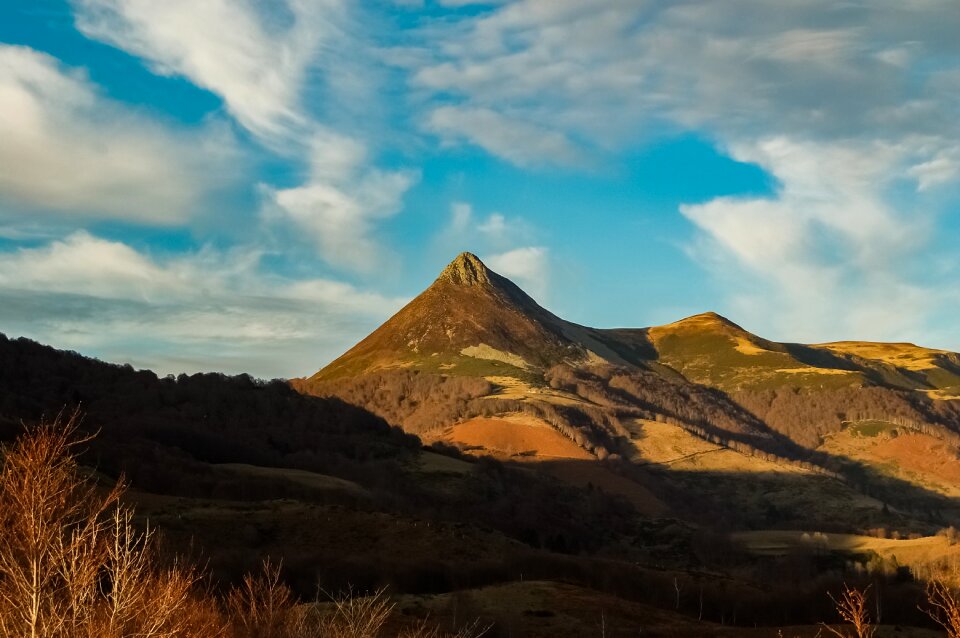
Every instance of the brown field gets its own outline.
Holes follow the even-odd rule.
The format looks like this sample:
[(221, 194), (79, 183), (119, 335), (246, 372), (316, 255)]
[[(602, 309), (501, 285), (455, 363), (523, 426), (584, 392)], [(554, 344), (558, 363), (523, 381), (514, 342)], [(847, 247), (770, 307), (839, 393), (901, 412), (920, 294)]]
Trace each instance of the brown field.
[(474, 448), (478, 452), (495, 456), (509, 458), (522, 457), (530, 460), (567, 459), (591, 460), (595, 457), (561, 434), (544, 421), (527, 415), (515, 414), (492, 418), (480, 417), (471, 419), (455, 425), (444, 431), (439, 438), (444, 441)]
[(446, 430), (440, 437), (442, 441), (466, 446), (471, 454), (490, 455), (504, 460), (537, 463), (539, 469), (567, 483), (582, 487), (589, 485), (626, 498), (642, 513), (649, 515), (662, 515), (668, 508), (646, 487), (614, 472), (572, 441), (558, 432), (545, 422), (534, 417), (519, 414), (490, 418), (479, 417), (465, 421)]
[(960, 462), (958, 462), (956, 450), (944, 442), (930, 436), (921, 434), (907, 434), (895, 438), (882, 441), (873, 448), (873, 452), (880, 460), (896, 460), (907, 473), (914, 472), (942, 481), (945, 487), (950, 488), (951, 495), (960, 494)]
[(387, 574), (392, 569), (394, 578), (431, 569), (445, 569), (443, 561), (460, 564), (483, 563), (498, 564), (520, 544), (494, 531), (478, 529), (467, 525), (432, 521), (382, 512), (360, 511), (348, 507), (284, 500), (244, 502), (164, 496), (131, 490), (126, 499), (136, 506), (138, 516), (160, 529), (166, 545), (179, 553), (193, 547), (201, 553), (197, 558), (209, 567), (216, 580), (228, 581), (243, 571), (256, 569), (262, 557), (284, 558), (286, 564), (308, 574), (307, 586), (315, 590), (313, 578), (346, 574), (351, 582), (359, 586), (390, 578)]
[(266, 467), (235, 463), (215, 464), (213, 467), (215, 472), (241, 477), (275, 478), (284, 480), (318, 490), (346, 492), (361, 495), (367, 494), (367, 490), (354, 482), (335, 477), (299, 469)]
[(423, 473), (434, 473), (469, 474), (473, 469), (473, 465), (465, 461), (433, 452), (423, 451), (420, 454), (416, 462), (416, 470)]
[(502, 635), (520, 635), (532, 638), (588, 636), (689, 636), (736, 635), (728, 631), (716, 634), (720, 627), (709, 623), (700, 624), (683, 616), (567, 584), (545, 581), (524, 581), (432, 596), (402, 596), (397, 605), (404, 614), (419, 616), (426, 615), (443, 624), (458, 623), (477, 618), (487, 622), (495, 622)]
[(608, 493), (624, 497), (633, 504), (640, 514), (650, 516), (659, 516), (667, 513), (670, 509), (647, 487), (614, 472), (603, 464), (598, 462), (570, 461), (556, 461), (541, 465), (541, 469), (567, 483), (582, 487), (591, 485)]

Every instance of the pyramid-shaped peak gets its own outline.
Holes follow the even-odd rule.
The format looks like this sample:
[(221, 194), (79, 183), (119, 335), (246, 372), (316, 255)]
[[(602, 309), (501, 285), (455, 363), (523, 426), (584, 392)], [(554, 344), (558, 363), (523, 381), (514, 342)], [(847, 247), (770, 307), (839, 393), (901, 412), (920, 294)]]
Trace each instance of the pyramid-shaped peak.
[(469, 252), (463, 252), (454, 259), (442, 272), (438, 280), (450, 282), (459, 285), (470, 286), (491, 285), (491, 272), (477, 256)]

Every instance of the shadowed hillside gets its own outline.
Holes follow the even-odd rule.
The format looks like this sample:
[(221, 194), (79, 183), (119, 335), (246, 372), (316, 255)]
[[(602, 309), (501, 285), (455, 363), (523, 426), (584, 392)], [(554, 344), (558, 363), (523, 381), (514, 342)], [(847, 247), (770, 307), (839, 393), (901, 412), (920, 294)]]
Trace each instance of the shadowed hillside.
[[(379, 526), (393, 535), (404, 528), (415, 530), (423, 520), (450, 527), (449, 546), (461, 549), (473, 533), (491, 548), (514, 542), (531, 550), (597, 552), (625, 537), (644, 535), (632, 508), (624, 499), (572, 487), (549, 477), (519, 470), (491, 460), (477, 461), (423, 448), (420, 441), (367, 411), (337, 399), (322, 399), (298, 394), (285, 383), (213, 374), (158, 378), (154, 373), (102, 362), (19, 339), (0, 338), (0, 411), (6, 439), (20, 431), (20, 424), (79, 407), (85, 412), (83, 427), (98, 434), (81, 459), (108, 480), (128, 476), (145, 512), (167, 523), (167, 533), (187, 545), (195, 540), (219, 575), (232, 578), (255, 567), (261, 552), (274, 547), (277, 534), (293, 534), (278, 547), (301, 557), (297, 569), (307, 573), (324, 565), (331, 571), (326, 584), (336, 589), (351, 582), (351, 563), (361, 572), (373, 571), (375, 582), (419, 583), (414, 590), (452, 570), (458, 559), (429, 568), (415, 567), (411, 556), (432, 554), (437, 539), (429, 526), (408, 537), (410, 555), (398, 555), (376, 569), (364, 543), (356, 544), (356, 527), (367, 537)], [(226, 503), (248, 521), (231, 543), (223, 542), (224, 529), (215, 524)], [(335, 523), (324, 523), (334, 542), (322, 547), (302, 536), (334, 512)], [(288, 498), (311, 504), (307, 509), (262, 503)], [(235, 530), (235, 516), (222, 521)]]

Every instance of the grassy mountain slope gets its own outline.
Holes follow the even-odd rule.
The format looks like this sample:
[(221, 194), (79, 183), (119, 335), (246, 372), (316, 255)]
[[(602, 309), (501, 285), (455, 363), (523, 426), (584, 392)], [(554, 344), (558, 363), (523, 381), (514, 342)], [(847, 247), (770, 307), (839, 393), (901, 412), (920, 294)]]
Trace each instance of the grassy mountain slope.
[(746, 389), (764, 389), (786, 385), (797, 387), (829, 388), (861, 385), (868, 382), (867, 376), (851, 364), (828, 353), (813, 352), (804, 346), (772, 342), (752, 334), (725, 318), (714, 313), (705, 313), (684, 319), (668, 325), (650, 328), (645, 331), (657, 353), (660, 362), (679, 371), (689, 380), (727, 391)]
[(960, 354), (947, 351), (925, 348), (908, 343), (848, 342), (822, 343), (811, 347), (828, 351), (848, 360), (852, 363), (874, 371), (891, 384), (906, 388), (927, 389), (934, 398), (960, 397)]
[(953, 391), (960, 392), (960, 354), (902, 343), (844, 342), (811, 345), (773, 342), (754, 335), (722, 316), (708, 312), (665, 325), (642, 330), (655, 350), (658, 361), (677, 370), (690, 380), (731, 392), (746, 390), (764, 390), (785, 387), (824, 389), (877, 386), (924, 392), (935, 398), (945, 398)]
[[(848, 487), (837, 491), (816, 479), (810, 502), (816, 502), (819, 489), (838, 506), (831, 512), (859, 511), (854, 517), (864, 521), (877, 518), (845, 504), (857, 499), (843, 490), (851, 486), (870, 496), (864, 509), (878, 512), (884, 500), (917, 512), (954, 510), (941, 488), (926, 494), (926, 483), (902, 474), (889, 476), (876, 458), (821, 447), (824, 438), (852, 423), (873, 419), (896, 423), (903, 429), (940, 441), (951, 451), (960, 443), (960, 402), (938, 400), (931, 392), (951, 388), (955, 354), (892, 345), (889, 349), (851, 344), (802, 345), (768, 341), (714, 313), (701, 314), (664, 326), (636, 329), (595, 329), (568, 323), (543, 309), (512, 283), (486, 268), (474, 255), (461, 254), (427, 290), (353, 349), (309, 379), (295, 380), (292, 384), (305, 393), (337, 398), (365, 408), (409, 431), (471, 451), (521, 462), (541, 461), (540, 469), (558, 468), (570, 481), (586, 476), (580, 465), (548, 457), (563, 446), (537, 439), (525, 424), (536, 422), (552, 427), (596, 460), (636, 458), (635, 422), (659, 422), (677, 428), (702, 444), (729, 451), (725, 468), (678, 465), (651, 478), (638, 475), (634, 503), (648, 502), (654, 482), (678, 498), (684, 491), (705, 489), (741, 504), (743, 512), (754, 511), (756, 494), (722, 478), (730, 471), (770, 477), (769, 489), (787, 494), (791, 483), (768, 471), (771, 464), (819, 476), (842, 476)], [(621, 494), (629, 485), (592, 471), (595, 478)], [(780, 519), (789, 520), (799, 508), (781, 505)], [(753, 524), (765, 516), (750, 514)], [(642, 436), (655, 438), (654, 428)], [(657, 493), (656, 502), (670, 501)]]
[(584, 327), (562, 320), (543, 308), (512, 282), (490, 270), (473, 254), (463, 253), (447, 266), (434, 283), (376, 330), (339, 358), (311, 377), (317, 382), (399, 367), (472, 376), (498, 375), (527, 379), (558, 363), (583, 363), (593, 361), (640, 365), (649, 351), (608, 339), (604, 332)]

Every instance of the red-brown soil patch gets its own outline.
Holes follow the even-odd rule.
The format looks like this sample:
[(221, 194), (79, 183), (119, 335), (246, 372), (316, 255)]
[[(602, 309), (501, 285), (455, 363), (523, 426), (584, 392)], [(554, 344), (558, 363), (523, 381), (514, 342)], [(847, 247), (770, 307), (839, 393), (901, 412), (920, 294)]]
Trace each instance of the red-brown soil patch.
[(481, 450), (502, 457), (526, 457), (531, 460), (546, 459), (570, 459), (591, 460), (595, 458), (571, 440), (558, 432), (544, 421), (524, 415), (509, 415), (502, 417), (483, 417), (473, 418), (453, 426), (442, 435), (442, 440)]

